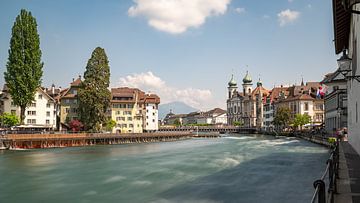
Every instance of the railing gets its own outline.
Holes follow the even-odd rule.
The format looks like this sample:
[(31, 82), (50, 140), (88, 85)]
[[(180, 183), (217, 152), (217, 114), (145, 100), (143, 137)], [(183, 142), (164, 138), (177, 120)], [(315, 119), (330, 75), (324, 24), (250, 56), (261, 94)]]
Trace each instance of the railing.
[[(326, 163), (327, 163), (327, 165), (326, 169), (320, 179), (316, 180), (313, 184), (315, 189), (311, 202), (311, 203), (315, 203), (317, 199), (317, 202), (319, 203), (334, 202), (334, 195), (337, 191), (337, 184), (336, 184), (338, 176), (339, 162), (339, 140), (337, 140), (332, 148), (332, 150), (329, 158)], [(325, 177), (328, 177), (328, 182), (326, 181)], [(328, 185), (325, 184), (327, 183)], [(326, 191), (327, 188), (327, 193)]]

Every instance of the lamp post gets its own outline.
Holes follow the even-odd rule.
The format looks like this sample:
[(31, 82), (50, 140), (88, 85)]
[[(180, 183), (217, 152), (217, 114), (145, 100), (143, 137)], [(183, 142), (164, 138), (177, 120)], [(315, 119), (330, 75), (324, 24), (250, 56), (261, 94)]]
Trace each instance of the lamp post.
[(342, 0), (342, 2), (341, 2), (343, 6), (345, 11), (356, 14), (360, 14), (360, 11), (356, 10), (353, 10), (352, 7), (356, 4), (360, 3), (360, 0)]
[(350, 75), (348, 74), (352, 71), (351, 67), (352, 61), (351, 57), (350, 59), (346, 53), (346, 51), (344, 48), (343, 53), (343, 54), (337, 61), (339, 68), (340, 73), (343, 75), (344, 75), (345, 79), (356, 79), (359, 83), (360, 81), (360, 75)]

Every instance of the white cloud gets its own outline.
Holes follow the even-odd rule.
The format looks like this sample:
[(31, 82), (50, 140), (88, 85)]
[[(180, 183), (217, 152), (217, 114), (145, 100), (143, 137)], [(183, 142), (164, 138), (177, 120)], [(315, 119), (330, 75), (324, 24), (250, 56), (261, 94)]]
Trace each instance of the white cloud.
[(240, 14), (246, 12), (245, 8), (237, 7), (239, 8), (235, 8), (235, 11)]
[(278, 14), (278, 18), (280, 25), (280, 26), (284, 26), (290, 23), (292, 23), (300, 17), (300, 12), (296, 11), (293, 11), (289, 9), (285, 10), (284, 10), (279, 13)]
[(295, 0), (288, 0), (289, 3), (291, 3)]
[(311, 6), (313, 5), (309, 4), (306, 6), (310, 9), (313, 7)]
[(148, 19), (148, 24), (158, 30), (166, 32), (173, 34), (179, 34), (184, 32), (191, 27), (196, 28), (200, 26), (206, 22), (206, 18), (213, 16), (222, 15), (227, 11), (227, 7), (231, 0), (133, 0), (136, 5), (131, 6), (128, 10), (128, 15), (132, 17), (143, 16)]
[(168, 86), (165, 81), (164, 81), (159, 77), (155, 75), (150, 71), (144, 73), (128, 75), (119, 79), (119, 85), (122, 86), (135, 87), (147, 92), (151, 92), (159, 95), (161, 99), (161, 103), (167, 103), (175, 101), (180, 101), (198, 109), (209, 108), (209, 104), (212, 108), (214, 105), (210, 104), (213, 99), (212, 91), (203, 89), (198, 89), (189, 87), (185, 88), (179, 88)]

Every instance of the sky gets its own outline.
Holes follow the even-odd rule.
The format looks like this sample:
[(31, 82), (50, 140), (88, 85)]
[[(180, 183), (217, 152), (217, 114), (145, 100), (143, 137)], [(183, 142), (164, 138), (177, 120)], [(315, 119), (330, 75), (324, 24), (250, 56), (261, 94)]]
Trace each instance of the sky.
[(37, 21), (42, 53), (42, 59), (44, 63), (42, 85), (49, 88), (52, 84), (66, 88), (73, 79), (84, 73), (87, 61), (97, 46), (104, 48), (109, 59), (111, 74), (111, 87), (127, 86), (140, 88), (144, 91), (159, 94), (162, 103), (181, 101), (200, 110), (208, 110), (215, 107), (226, 108), (227, 85), (233, 73), (240, 87), (247, 70), (252, 77), (255, 86), (260, 77), (264, 87), (270, 89), (275, 86), (300, 84), (302, 76), (305, 81), (321, 81), (325, 74), (336, 70), (336, 58), (333, 41), (332, 5), (330, 0), (157, 0), (63, 0), (59, 1), (39, 0), (0, 0), (0, 84), (4, 84), (3, 73), (6, 69), (11, 30), (15, 19), (22, 9), (30, 10)]

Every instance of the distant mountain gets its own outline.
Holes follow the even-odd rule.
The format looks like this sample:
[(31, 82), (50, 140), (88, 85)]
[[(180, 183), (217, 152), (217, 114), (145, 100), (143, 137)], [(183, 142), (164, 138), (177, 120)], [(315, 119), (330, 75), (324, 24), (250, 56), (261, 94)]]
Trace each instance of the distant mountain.
[(160, 104), (159, 107), (159, 119), (163, 119), (170, 111), (170, 108), (174, 114), (186, 114), (192, 112), (197, 111), (199, 110), (186, 104), (182, 102), (170, 102), (172, 103)]

